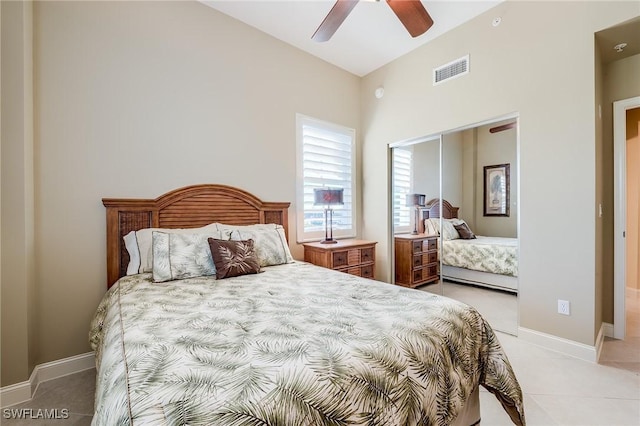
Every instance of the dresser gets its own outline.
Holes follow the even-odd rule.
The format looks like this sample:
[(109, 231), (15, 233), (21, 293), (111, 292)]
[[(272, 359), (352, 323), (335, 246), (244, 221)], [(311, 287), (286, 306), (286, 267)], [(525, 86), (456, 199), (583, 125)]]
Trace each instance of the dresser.
[(351, 239), (345, 239), (333, 244), (323, 244), (318, 242), (310, 243), (304, 243), (304, 260), (309, 263), (347, 273), (367, 278), (374, 278), (375, 264), (375, 248), (376, 242), (363, 240)]
[(439, 280), (438, 267), (438, 237), (421, 234), (414, 235), (410, 234), (400, 234), (395, 236), (395, 284), (413, 288), (418, 286)]

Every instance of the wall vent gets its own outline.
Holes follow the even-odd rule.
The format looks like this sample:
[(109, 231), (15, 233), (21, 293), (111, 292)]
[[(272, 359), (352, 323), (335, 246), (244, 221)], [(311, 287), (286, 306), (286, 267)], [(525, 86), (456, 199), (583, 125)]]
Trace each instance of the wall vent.
[(443, 82), (469, 73), (469, 54), (463, 57), (455, 60), (439, 67), (433, 69), (433, 86), (443, 83)]

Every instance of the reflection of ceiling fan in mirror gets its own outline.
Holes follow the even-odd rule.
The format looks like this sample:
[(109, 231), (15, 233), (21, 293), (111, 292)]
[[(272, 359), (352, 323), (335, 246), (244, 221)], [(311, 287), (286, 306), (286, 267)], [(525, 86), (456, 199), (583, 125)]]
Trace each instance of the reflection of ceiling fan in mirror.
[[(422, 4), (420, 0), (386, 0), (387, 3), (413, 38), (426, 32), (433, 24), (432, 19)], [(313, 41), (323, 42), (329, 40), (337, 30), (358, 2), (358, 0), (337, 0), (333, 7), (315, 32), (312, 37)]]
[(516, 123), (515, 121), (506, 124), (494, 127), (493, 127), (489, 129), (490, 133), (495, 133), (511, 129), (516, 127)]

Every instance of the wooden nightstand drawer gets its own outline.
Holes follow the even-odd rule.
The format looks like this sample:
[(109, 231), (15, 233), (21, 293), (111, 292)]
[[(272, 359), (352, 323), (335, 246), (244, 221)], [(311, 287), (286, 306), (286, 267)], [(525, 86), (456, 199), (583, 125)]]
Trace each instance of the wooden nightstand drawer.
[(345, 266), (349, 265), (348, 258), (348, 252), (346, 251), (338, 251), (340, 252), (335, 252), (332, 254), (333, 260), (332, 264), (334, 268)]
[(432, 238), (425, 240), (423, 243), (423, 251), (429, 251), (436, 250), (437, 248), (437, 239), (433, 238)]
[(361, 240), (339, 240), (337, 244), (307, 243), (304, 244), (304, 260), (316, 265), (367, 278), (374, 278), (375, 264), (375, 248), (376, 242)]
[(373, 247), (369, 248), (363, 248), (361, 251), (361, 256), (362, 256), (361, 260), (363, 263), (368, 262), (373, 262), (375, 257), (375, 252)]
[(413, 266), (415, 267), (419, 267), (425, 265), (426, 265), (437, 262), (437, 252), (431, 252), (429, 253), (424, 253), (416, 255), (413, 256)]
[(374, 265), (372, 264), (370, 265), (364, 266), (360, 268), (361, 272), (361, 276), (365, 278), (373, 278), (374, 276)]

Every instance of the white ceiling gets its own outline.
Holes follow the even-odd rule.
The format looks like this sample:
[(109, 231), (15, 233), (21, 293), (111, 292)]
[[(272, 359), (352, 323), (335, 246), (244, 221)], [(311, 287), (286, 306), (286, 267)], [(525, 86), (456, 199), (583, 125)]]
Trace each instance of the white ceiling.
[(361, 0), (329, 41), (320, 44), (310, 39), (312, 35), (333, 6), (336, 0), (237, 0), (233, 1), (215, 0), (200, 0), (205, 4), (215, 9), (354, 74), (359, 76), (363, 76), (473, 18), (502, 2), (504, 0), (449, 0), (445, 1), (421, 0), (434, 21), (434, 25), (424, 34), (413, 39), (384, 0), (380, 1)]

